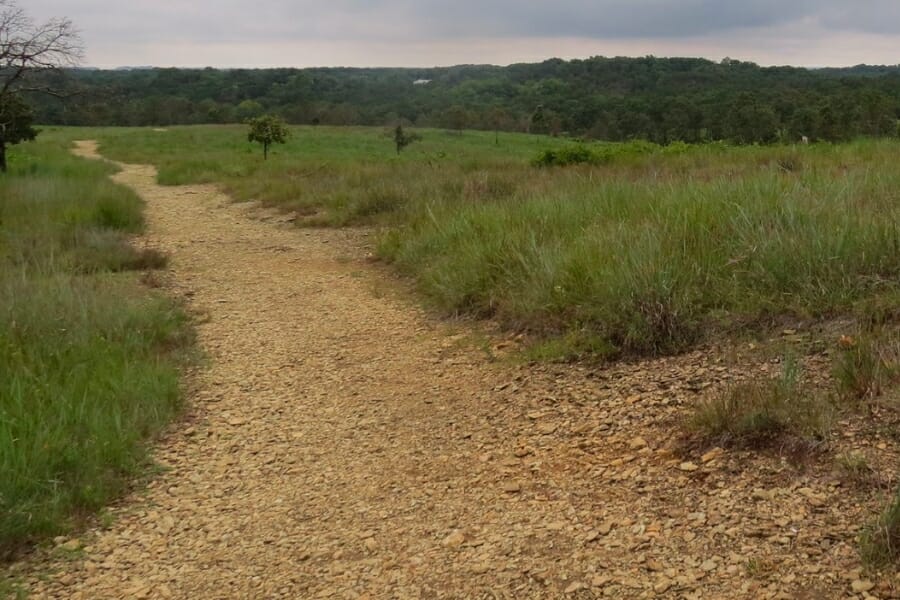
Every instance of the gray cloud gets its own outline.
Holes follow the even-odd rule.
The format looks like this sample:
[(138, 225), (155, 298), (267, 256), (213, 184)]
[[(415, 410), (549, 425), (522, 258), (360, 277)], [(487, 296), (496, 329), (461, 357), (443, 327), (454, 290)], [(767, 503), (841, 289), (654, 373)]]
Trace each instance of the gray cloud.
[(498, 0), (456, 0), (452, 2), (432, 0), (271, 0), (197, 0), (187, 3), (182, 0), (81, 0), (72, 3), (55, 0), (20, 0), (27, 10), (39, 18), (66, 14), (83, 30), (88, 47), (155, 45), (168, 43), (198, 46), (328, 43), (409, 45), (427, 43), (468, 43), (508, 39), (576, 39), (606, 41), (652, 40), (676, 44), (680, 41), (710, 37), (720, 39), (724, 54), (737, 54), (728, 50), (729, 44), (749, 32), (772, 32), (791, 27), (809, 37), (843, 34), (900, 35), (900, 2), (893, 0), (807, 0), (551, 0), (544, 1)]
[[(787, 10), (779, 10), (780, 0), (758, 0), (730, 5), (714, 0), (607, 0), (598, 2), (587, 0), (560, 0), (555, 2), (523, 3), (512, 0), (500, 0), (492, 2), (468, 2), (470, 10), (461, 12), (459, 4), (452, 6), (442, 3), (409, 3), (409, 13), (417, 25), (424, 27), (425, 31), (448, 35), (567, 36), (615, 38), (648, 37), (680, 38), (741, 27), (756, 27), (767, 26), (802, 14), (797, 3)], [(460, 18), (461, 13), (468, 13), (468, 18)]]
[[(871, 33), (891, 35), (900, 33), (900, 2), (883, 0), (857, 0), (857, 2), (836, 2), (821, 12), (820, 20), (829, 30), (851, 30)], [(897, 53), (900, 54), (900, 46)]]

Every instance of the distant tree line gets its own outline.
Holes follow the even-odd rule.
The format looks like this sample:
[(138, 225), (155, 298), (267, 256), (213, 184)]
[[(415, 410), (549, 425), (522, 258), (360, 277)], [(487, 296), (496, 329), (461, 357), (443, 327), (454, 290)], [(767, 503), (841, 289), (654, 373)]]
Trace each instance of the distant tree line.
[(359, 125), (441, 127), (453, 130), (473, 129), (561, 134), (611, 141), (642, 139), (664, 144), (674, 141), (730, 140), (742, 144), (802, 139), (836, 141), (862, 136), (897, 136), (900, 116), (900, 66), (813, 70), (789, 67), (761, 67), (753, 63), (730, 60), (595, 57), (584, 60), (550, 60), (536, 64), (517, 64), (506, 67), (472, 66), (426, 69), (367, 69), (333, 68), (248, 70), (184, 69), (84, 70), (47, 74), (48, 83), (75, 93), (66, 103), (49, 98), (34, 98), (37, 123), (80, 125), (163, 125), (243, 122), (263, 114), (275, 114), (294, 124)]

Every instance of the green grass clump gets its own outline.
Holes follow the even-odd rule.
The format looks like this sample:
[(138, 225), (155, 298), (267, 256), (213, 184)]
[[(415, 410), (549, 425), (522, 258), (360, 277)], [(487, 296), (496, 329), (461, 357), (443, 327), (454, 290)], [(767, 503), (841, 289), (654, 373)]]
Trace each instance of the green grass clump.
[(884, 390), (900, 379), (900, 336), (888, 330), (865, 332), (855, 337), (845, 336), (840, 339), (840, 351), (836, 358), (833, 374), (840, 396), (848, 400), (861, 400), (875, 398), (881, 395)]
[(874, 568), (885, 568), (900, 562), (900, 491), (898, 491), (880, 516), (865, 529), (860, 539), (860, 551), (863, 562), (868, 566)]
[(876, 472), (870, 465), (865, 455), (859, 452), (851, 452), (839, 453), (835, 458), (835, 466), (838, 474), (842, 481), (858, 487), (871, 486), (877, 483), (878, 478)]
[(170, 301), (147, 290), (129, 270), (160, 264), (165, 258), (150, 251), (138, 251), (128, 244), (128, 236), (142, 229), (141, 201), (134, 193), (109, 181), (110, 166), (69, 156), (66, 136), (42, 135), (39, 142), (16, 147), (10, 172), (0, 179), (0, 402), (0, 559), (34, 540), (68, 531), (79, 519), (117, 496), (146, 463), (145, 443), (175, 415), (179, 404), (178, 355), (191, 341), (184, 315)]
[(772, 379), (756, 379), (735, 385), (718, 393), (697, 405), (687, 423), (688, 431), (696, 438), (706, 443), (735, 447), (756, 448), (785, 444), (795, 446), (797, 441), (813, 447), (825, 440), (830, 432), (834, 416), (834, 408), (831, 402), (801, 384), (798, 368), (788, 361), (780, 377)]

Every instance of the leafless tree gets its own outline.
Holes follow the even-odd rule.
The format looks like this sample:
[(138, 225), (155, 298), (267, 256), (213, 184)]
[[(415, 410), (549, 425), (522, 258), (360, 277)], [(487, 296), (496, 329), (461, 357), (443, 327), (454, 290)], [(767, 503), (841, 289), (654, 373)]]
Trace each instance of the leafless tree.
[(27, 93), (41, 93), (61, 96), (60, 91), (33, 81), (31, 74), (77, 66), (84, 55), (80, 35), (70, 20), (63, 18), (55, 18), (38, 24), (13, 0), (0, 0), (0, 172), (6, 171), (6, 145), (33, 138), (35, 134), (27, 104), (21, 96)]

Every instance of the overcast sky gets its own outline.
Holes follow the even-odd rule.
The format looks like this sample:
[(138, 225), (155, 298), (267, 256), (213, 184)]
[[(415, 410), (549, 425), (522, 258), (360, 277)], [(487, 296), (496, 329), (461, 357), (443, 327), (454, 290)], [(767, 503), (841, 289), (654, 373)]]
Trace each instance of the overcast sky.
[(17, 0), (37, 21), (66, 15), (81, 29), (87, 50), (87, 65), (105, 67), (128, 65), (240, 67), (305, 66), (427, 66), (478, 63), (503, 64), (538, 61), (551, 57), (570, 58), (595, 56), (702, 56), (717, 60), (727, 56), (769, 65), (833, 66), (900, 63), (900, 0), (455, 0), (451, 2), (424, 0), (25, 0)]

